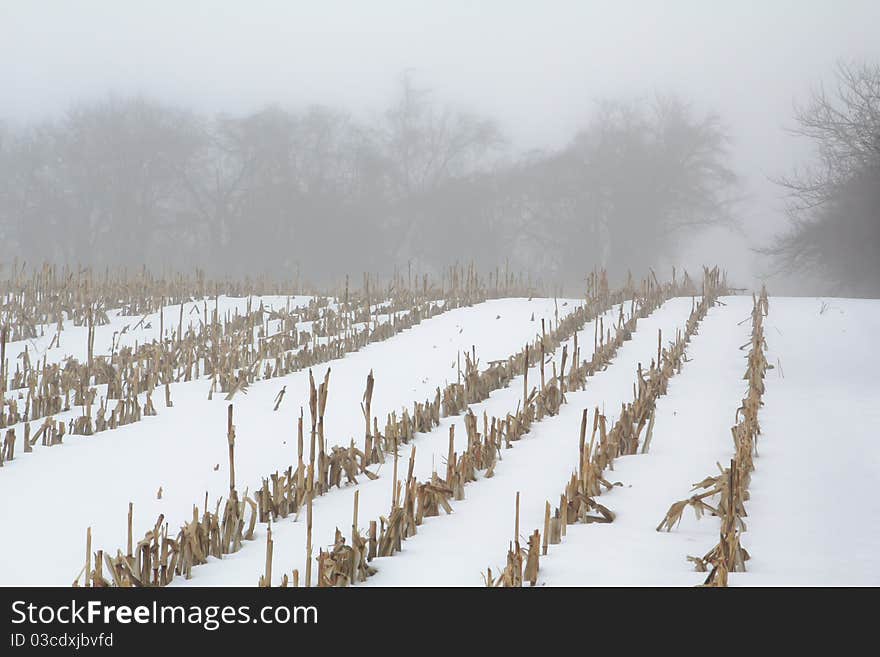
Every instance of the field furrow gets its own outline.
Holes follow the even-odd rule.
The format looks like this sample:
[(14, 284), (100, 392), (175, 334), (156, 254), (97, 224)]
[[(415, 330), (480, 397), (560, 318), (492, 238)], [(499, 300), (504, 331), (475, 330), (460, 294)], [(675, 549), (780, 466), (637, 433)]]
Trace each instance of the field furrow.
[(717, 469), (716, 462), (725, 462), (732, 451), (730, 432), (734, 412), (746, 386), (742, 378), (746, 354), (738, 348), (748, 340), (750, 327), (747, 321), (752, 306), (750, 297), (722, 297), (722, 303), (711, 308), (686, 350), (688, 362), (669, 382), (667, 394), (657, 399), (652, 439), (648, 453), (618, 457), (606, 478), (623, 483), (602, 495), (601, 502), (616, 513), (613, 524), (569, 524), (564, 541), (551, 547), (550, 555), (541, 561), (538, 585), (565, 586), (640, 585), (694, 585), (703, 580), (686, 559), (687, 554), (702, 554), (718, 535), (718, 520), (696, 521), (692, 511), (686, 510), (682, 524), (671, 534), (654, 530), (673, 500), (689, 496), (691, 485)]
[[(17, 557), (23, 544), (0, 544), (0, 582), (69, 585), (81, 565), (81, 551), (68, 549), (59, 557), (58, 545), (84, 545), (86, 527), (92, 526), (93, 545), (125, 545), (128, 502), (134, 502), (135, 526), (152, 522), (162, 513), (173, 528), (191, 516), (192, 504), (203, 501), (207, 492), (211, 502), (228, 491), (226, 406), (221, 394), (207, 400), (211, 380), (172, 384), (174, 408), (161, 408), (159, 415), (94, 436), (70, 436), (60, 449), (46, 449), (40, 454), (18, 455), (0, 475), (0, 494), (7, 500), (21, 499), (5, 510), (5, 519), (20, 535), (33, 566), (21, 569)], [(455, 378), (457, 353), (474, 349), (484, 359), (504, 358), (540, 332), (540, 320), (553, 318), (558, 307), (552, 298), (494, 300), (445, 312), (395, 336), (317, 368), (318, 375), (332, 368), (326, 425), (328, 444), (347, 445), (350, 439), (363, 437), (363, 421), (359, 407), (369, 370), (377, 376), (372, 409), (379, 418), (414, 399), (427, 398), (438, 387)], [(236, 479), (242, 486), (259, 483), (261, 477), (296, 458), (296, 417), (308, 401), (308, 371), (302, 371), (252, 384), (246, 394), (236, 395)], [(577, 306), (577, 301), (558, 301), (560, 318)], [(277, 413), (272, 411), (276, 396), (285, 385), (286, 395)]]
[(521, 496), (521, 527), (542, 526), (545, 502), (558, 494), (559, 484), (567, 478), (577, 461), (579, 429), (583, 407), (599, 406), (609, 413), (631, 398), (634, 375), (639, 363), (649, 363), (657, 354), (657, 330), (670, 337), (684, 324), (691, 307), (691, 298), (676, 298), (667, 302), (650, 316), (641, 320), (631, 341), (624, 343), (610, 367), (589, 379), (585, 390), (567, 392), (568, 402), (557, 415), (534, 425), (531, 431), (510, 450), (504, 450), (496, 474), (491, 478), (481, 478), (469, 487), (467, 498), (454, 504), (452, 514), (426, 519), (418, 534), (404, 542), (402, 551), (393, 557), (373, 560), (378, 573), (367, 581), (368, 585), (479, 585), (485, 568), (501, 555), (514, 532), (514, 502), (517, 491)]

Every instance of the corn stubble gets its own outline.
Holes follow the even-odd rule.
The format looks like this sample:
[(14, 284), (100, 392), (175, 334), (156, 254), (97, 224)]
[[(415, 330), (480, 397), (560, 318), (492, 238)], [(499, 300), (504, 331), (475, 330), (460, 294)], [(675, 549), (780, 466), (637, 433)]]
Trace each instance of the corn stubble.
[[(658, 356), (645, 371), (639, 363), (632, 403), (624, 404), (614, 426), (608, 432), (606, 416), (595, 409), (589, 443), (586, 439), (590, 412), (584, 408), (580, 427), (578, 465), (560, 494), (559, 505), (551, 513), (551, 501), (546, 501), (542, 540), (538, 528), (529, 537), (526, 548), (520, 548), (518, 522), (514, 540), (509, 544), (505, 568), (496, 579), (489, 567), (483, 577), (487, 586), (520, 587), (524, 581), (535, 587), (538, 580), (540, 556), (548, 556), (549, 546), (561, 543), (569, 524), (612, 523), (615, 518), (614, 512), (596, 500), (604, 491), (611, 491), (616, 484), (606, 478), (606, 471), (612, 471), (615, 458), (626, 455), (644, 454), (648, 451), (653, 429), (657, 398), (666, 394), (669, 380), (682, 369), (687, 345), (698, 330), (699, 324), (720, 296), (728, 292), (727, 284), (718, 269), (705, 269), (701, 301), (693, 305), (683, 332), (679, 331), (667, 348), (662, 348), (662, 334), (658, 333)], [(627, 322), (620, 319), (613, 339), (599, 348), (608, 350), (606, 358), (610, 359), (624, 341), (630, 339), (636, 328), (636, 318), (647, 316), (644, 307), (641, 313), (632, 315)]]
[[(179, 330), (175, 335), (151, 346), (155, 360), (166, 365), (166, 405), (171, 406), (167, 382), (198, 378), (200, 362), (211, 379), (210, 398), (216, 390), (227, 393), (227, 402), (258, 379), (282, 376), (310, 365), (341, 357), (370, 343), (386, 339), (429, 318), (451, 309), (476, 304), (490, 297), (531, 294), (536, 290), (530, 281), (527, 289), (512, 276), (483, 283), (473, 267), (450, 269), (439, 288), (423, 277), (420, 287), (408, 287), (398, 275), (383, 292), (365, 274), (363, 295), (355, 299), (346, 286), (339, 312), (327, 306), (327, 299), (312, 301), (303, 313), (266, 311), (261, 302), (258, 309), (252, 309), (250, 296), (246, 314), (222, 317), (215, 307), (211, 324), (202, 323), (199, 332)], [(255, 524), (298, 515), (305, 505), (311, 519), (311, 500), (335, 487), (358, 483), (357, 477), (378, 478), (366, 466), (383, 458), (383, 446), (411, 440), (415, 432), (428, 431), (439, 422), (439, 398), (432, 404), (413, 404), (413, 414), (389, 415), (385, 436), (379, 433), (374, 417), (372, 432), (368, 423), (365, 450), (335, 446), (328, 452), (324, 435), (324, 416), (329, 388), (329, 367), (322, 382), (317, 387), (309, 367), (311, 429), (308, 465), (304, 462), (302, 410), (298, 424), (298, 464), (263, 478), (253, 495), (239, 493), (235, 486), (233, 405), (229, 404), (228, 428), (230, 497), (217, 500), (214, 512), (208, 510), (207, 492), (202, 515), (194, 505), (193, 518), (172, 538), (162, 515), (132, 551), (131, 508), (129, 512), (129, 551), (112, 558), (103, 550), (95, 561), (100, 577), (91, 566), (91, 554), (74, 585), (165, 586), (176, 576), (191, 577), (192, 566), (207, 563), (207, 555), (218, 557), (238, 551), (244, 542), (253, 539)], [(27, 446), (42, 438), (51, 444), (60, 444), (65, 425), (46, 422)], [(176, 355), (191, 347), (185, 370), (175, 370), (182, 361), (179, 356), (167, 358), (161, 346), (174, 346)], [(133, 388), (127, 375), (138, 368), (118, 371), (119, 388)], [(271, 585), (271, 548), (267, 546), (267, 567), (260, 584)], [(14, 454), (14, 435), (2, 444), (4, 454)], [(134, 307), (151, 312), (155, 306), (142, 297)], [(270, 336), (268, 322), (277, 319), (283, 330)], [(311, 322), (311, 332), (296, 330), (301, 322)], [(155, 414), (147, 387), (147, 415)], [(135, 386), (133, 414), (140, 418)], [(364, 399), (368, 410), (372, 393), (372, 382)], [(311, 582), (311, 567), (306, 568), (306, 586)], [(161, 308), (170, 298), (164, 294), (157, 306)], [(182, 321), (184, 296), (180, 294), (180, 317)], [(129, 414), (122, 414), (122, 423), (127, 423)]]
[(741, 535), (746, 529), (746, 515), (745, 502), (749, 500), (749, 486), (757, 452), (757, 441), (761, 431), (757, 413), (763, 404), (764, 380), (766, 371), (774, 367), (766, 360), (763, 321), (770, 309), (766, 288), (762, 288), (760, 295), (753, 295), (751, 340), (743, 347), (748, 346), (747, 368), (743, 378), (748, 382), (747, 393), (735, 415), (736, 423), (731, 430), (734, 446), (734, 456), (726, 468), (718, 464), (719, 474), (707, 477), (694, 485), (692, 491), (701, 491), (672, 504), (666, 515), (657, 527), (657, 531), (670, 531), (679, 524), (685, 510), (690, 506), (698, 519), (707, 514), (721, 518), (719, 542), (703, 556), (687, 556), (698, 572), (709, 572), (702, 585), (713, 587), (727, 587), (729, 572), (744, 572), (750, 555), (741, 544)]
[[(438, 515), (441, 508), (448, 514), (451, 510), (450, 501), (464, 499), (466, 485), (476, 480), (479, 472), (485, 477), (491, 477), (504, 449), (527, 434), (533, 423), (557, 414), (561, 405), (566, 402), (564, 391), (584, 387), (589, 376), (607, 367), (620, 345), (632, 335), (638, 316), (645, 317), (683, 288), (671, 284), (661, 285), (655, 279), (643, 282), (640, 295), (630, 283), (627, 287), (632, 295), (632, 317), (626, 321), (621, 310), (613, 341), (610, 331), (597, 331), (593, 356), (588, 360), (573, 362), (569, 375), (565, 376), (565, 362), (568, 350), (563, 350), (563, 366), (548, 379), (544, 375), (541, 387), (528, 388), (527, 377), (530, 350), (546, 354), (547, 334), (543, 329), (536, 348), (527, 345), (517, 357), (509, 360), (520, 365), (524, 381), (523, 399), (516, 410), (503, 418), (483, 416), (483, 433), (478, 432), (478, 418), (467, 408), (464, 422), (468, 436), (468, 446), (460, 455), (454, 451), (454, 426), (450, 427), (449, 452), (444, 479), (435, 472), (428, 482), (420, 482), (412, 477), (414, 454), (410, 458), (409, 474), (404, 482), (398, 482), (395, 460), (394, 491), (390, 513), (379, 517), (379, 537), (377, 557), (392, 556), (400, 551), (404, 540), (414, 535), (425, 517)], [(508, 567), (496, 583), (522, 582), (522, 565), (526, 566), (529, 577), (537, 576), (540, 533), (536, 530), (529, 539), (530, 553), (523, 559), (518, 536), (519, 500), (517, 495), (517, 527), (514, 544), (509, 552)], [(586, 307), (587, 315), (578, 322), (574, 334), (590, 320), (594, 320), (610, 307), (606, 286), (590, 284)], [(354, 579), (343, 578), (335, 581), (333, 585), (354, 584)], [(489, 570), (486, 582), (494, 585), (496, 581)], [(368, 552), (362, 564), (365, 568), (371, 559)], [(367, 567), (362, 571), (369, 576), (373, 571)], [(465, 382), (469, 374), (466, 361)], [(687, 278), (687, 290), (693, 286)], [(590, 280), (604, 281), (604, 276)]]
[[(689, 278), (660, 286), (655, 277), (611, 293), (603, 271), (589, 276), (587, 302), (549, 329), (543, 324), (536, 340), (505, 360), (491, 362), (482, 370), (474, 348), (464, 355), (464, 371), (431, 398), (387, 415), (383, 433), (371, 409), (375, 378), (370, 371), (360, 409), (365, 421), (363, 449), (351, 442), (328, 449), (323, 427), (330, 384), (330, 368), (317, 384), (310, 368), (309, 429), (307, 442), (302, 408), (297, 423), (297, 462), (263, 478), (252, 494), (237, 492), (234, 473), (234, 428), (230, 403), (228, 428), (230, 489), (209, 511), (207, 492), (201, 510), (194, 504), (192, 518), (173, 536), (162, 515), (135, 545), (132, 538), (132, 512), (129, 508), (127, 550), (112, 557), (102, 550), (92, 554), (89, 531), (86, 562), (75, 583), (90, 586), (165, 586), (176, 577), (192, 577), (192, 567), (237, 551), (254, 536), (256, 524), (300, 517), (305, 509), (307, 528), (307, 554), (304, 572), (282, 573), (280, 585), (349, 586), (365, 580), (376, 572), (373, 559), (399, 553), (403, 541), (415, 535), (425, 518), (452, 512), (452, 501), (464, 499), (466, 485), (481, 476), (492, 477), (504, 450), (527, 434), (533, 423), (557, 414), (569, 391), (585, 387), (587, 378), (607, 367), (620, 345), (631, 337), (638, 317), (645, 317), (670, 297), (696, 292)], [(277, 317), (286, 330), (269, 336), (267, 312), (261, 307), (238, 317), (239, 331), (227, 334), (225, 360), (205, 358), (216, 345), (204, 342), (203, 372), (212, 379), (211, 391), (225, 392), (230, 400), (260, 378), (276, 377), (360, 347), (354, 336), (366, 333), (365, 343), (386, 338), (437, 313), (487, 298), (492, 294), (470, 271), (451, 271), (445, 299), (426, 301), (429, 287), (425, 278), (420, 295), (410, 292), (407, 309), (390, 295), (388, 321), (380, 323), (377, 293), (366, 276), (361, 302), (352, 304), (347, 284), (338, 317), (316, 309), (310, 335), (298, 336), (293, 312)], [(602, 474), (613, 467), (614, 455), (635, 453), (648, 447), (653, 424), (653, 401), (683, 357), (682, 335), (665, 351), (658, 335), (658, 361), (640, 374), (634, 403), (623, 406), (621, 419), (607, 432), (605, 416), (594, 413), (592, 437), (586, 446), (587, 412), (583, 416), (580, 463), (553, 514), (548, 503), (543, 536), (535, 529), (521, 551), (518, 530), (501, 577), (486, 576), (489, 585), (536, 583), (539, 553), (547, 554), (547, 545), (558, 543), (570, 522), (612, 522), (613, 513), (594, 499), (613, 485)], [(356, 490), (350, 538), (336, 530), (332, 543), (315, 554), (312, 532), (312, 500), (337, 488), (358, 485), (360, 477), (378, 478), (369, 467), (381, 463), (393, 456), (392, 506), (388, 514), (370, 521), (365, 535), (358, 527), (358, 499)], [(406, 479), (398, 481), (398, 460), (401, 447), (437, 427), (442, 417), (463, 414), (469, 446), (456, 454), (452, 434), (445, 472), (420, 483), (413, 477), (414, 444)], [(523, 396), (516, 409), (501, 417), (476, 416), (469, 407), (523, 375)], [(598, 317), (592, 358), (582, 360), (577, 343), (577, 331)], [(613, 334), (601, 316), (614, 304), (631, 301), (629, 320), (621, 309)], [(273, 539), (268, 528), (265, 567), (257, 584), (272, 586)], [(564, 347), (559, 368), (546, 357), (574, 334), (572, 358)], [(528, 370), (540, 358), (540, 386), (528, 387)], [(511, 279), (506, 275), (503, 287), (496, 272), (496, 295), (510, 294)], [(178, 355), (176, 367), (166, 379), (187, 380)], [(713, 290), (721, 285), (717, 269), (705, 274)], [(303, 341), (290, 362), (288, 347), (301, 337)], [(251, 347), (247, 337), (255, 332), (263, 339)], [(179, 332), (176, 344), (185, 345), (190, 334)], [(340, 337), (317, 341), (316, 335), (321, 332)], [(354, 320), (361, 320), (365, 327), (359, 334)], [(193, 354), (199, 353), (197, 339), (192, 339)], [(688, 323), (687, 339), (698, 321)], [(309, 352), (314, 361), (296, 359)], [(198, 373), (198, 356), (190, 361)], [(284, 394), (274, 400), (277, 409)]]
[[(158, 279), (143, 271), (136, 276), (124, 271), (97, 276), (87, 269), (70, 271), (48, 266), (30, 274), (16, 264), (11, 279), (0, 281), (0, 293), (5, 300), (0, 311), (0, 429), (23, 423), (22, 449), (27, 454), (37, 442), (47, 447), (63, 444), (66, 435), (90, 435), (123, 426), (157, 414), (154, 395), (164, 395), (165, 407), (172, 407), (171, 384), (210, 378), (209, 399), (219, 392), (230, 402), (256, 381), (279, 377), (315, 366), (393, 336), (445, 311), (483, 301), (491, 296), (532, 293), (511, 277), (493, 287), (477, 277), (473, 267), (451, 269), (440, 287), (423, 278), (420, 285), (408, 287), (398, 275), (383, 291), (365, 275), (364, 290), (355, 296), (345, 289), (344, 303), (330, 304), (331, 294), (314, 298), (305, 306), (290, 309), (290, 283), (276, 284), (260, 279), (239, 282), (207, 280), (204, 275)], [(85, 363), (71, 357), (57, 364), (34, 358), (27, 344), (16, 358), (15, 371), (9, 369), (6, 343), (45, 336), (50, 327), (56, 327), (49, 348), (60, 348), (65, 320), (87, 328)], [(118, 306), (120, 315), (133, 315), (132, 322), (113, 334), (109, 354), (95, 354), (95, 328), (110, 323), (106, 308)], [(248, 297), (246, 312), (220, 313), (219, 295)], [(287, 309), (267, 310), (261, 301), (255, 308), (252, 296), (260, 294), (288, 295)], [(150, 340), (121, 347), (122, 336), (137, 329), (154, 331)], [(165, 330), (165, 315), (170, 305), (179, 305), (177, 329)], [(0, 442), (2, 460), (14, 458), (13, 436)], [(194, 302), (187, 323), (185, 328), (184, 304)], [(65, 423), (54, 416), (80, 412)], [(146, 319), (158, 311), (158, 328)], [(42, 420), (32, 433), (31, 422)], [(270, 321), (279, 329), (270, 331)]]

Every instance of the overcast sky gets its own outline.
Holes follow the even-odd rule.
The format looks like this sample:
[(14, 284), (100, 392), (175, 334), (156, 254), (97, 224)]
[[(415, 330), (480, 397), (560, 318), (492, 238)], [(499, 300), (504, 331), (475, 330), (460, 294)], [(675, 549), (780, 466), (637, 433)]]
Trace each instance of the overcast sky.
[(0, 0), (0, 117), (20, 122), (59, 114), (71, 103), (112, 94), (142, 94), (204, 111), (247, 112), (272, 101), (292, 106), (318, 102), (366, 113), (378, 110), (390, 97), (401, 71), (413, 68), (417, 81), (434, 89), (438, 97), (497, 117), (517, 148), (554, 147), (564, 142), (589, 115), (595, 99), (673, 91), (722, 116), (734, 141), (735, 163), (755, 199), (744, 218), (760, 230), (777, 220), (778, 202), (765, 176), (779, 173), (804, 160), (806, 150), (782, 130), (791, 124), (792, 101), (831, 73), (836, 59), (880, 59), (880, 0), (566, 1), (464, 0), (261, 1)]

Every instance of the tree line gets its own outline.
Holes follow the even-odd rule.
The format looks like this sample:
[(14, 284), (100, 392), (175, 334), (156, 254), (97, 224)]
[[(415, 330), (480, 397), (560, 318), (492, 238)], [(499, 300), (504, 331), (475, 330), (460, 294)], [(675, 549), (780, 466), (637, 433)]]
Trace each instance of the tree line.
[(727, 165), (727, 140), (718, 116), (697, 114), (686, 102), (671, 96), (636, 102), (604, 102), (563, 148), (550, 151), (515, 154), (496, 120), (444, 104), (404, 75), (389, 106), (369, 121), (327, 106), (292, 109), (271, 106), (243, 116), (207, 116), (144, 98), (114, 98), (72, 107), (62, 118), (17, 128), (0, 127), (0, 233), (3, 259), (114, 266), (189, 269), (197, 267), (222, 275), (266, 274), (324, 280), (362, 271), (386, 274), (401, 266), (435, 274), (451, 262), (477, 261), (484, 267), (505, 266), (558, 282), (579, 283), (585, 269), (604, 264), (618, 278), (630, 268), (637, 272), (673, 256), (678, 234), (702, 225), (732, 220), (730, 201), (737, 178)]

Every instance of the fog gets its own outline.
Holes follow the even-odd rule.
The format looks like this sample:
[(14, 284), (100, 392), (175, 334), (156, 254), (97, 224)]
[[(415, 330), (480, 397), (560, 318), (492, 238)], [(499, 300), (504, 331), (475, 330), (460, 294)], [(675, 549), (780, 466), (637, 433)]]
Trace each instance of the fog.
[[(583, 269), (615, 258), (619, 268), (719, 263), (744, 285), (751, 286), (776, 270), (767, 257), (754, 252), (786, 229), (785, 189), (770, 180), (811, 165), (817, 145), (794, 134), (796, 102), (805, 102), (821, 84), (832, 84), (838, 62), (880, 62), (880, 4), (873, 0), (834, 2), (429, 2), (425, 1), (329, 2), (53, 2), (4, 0), (0, 6), (0, 117), (7, 136), (69, 121), (71, 108), (104, 107), (104, 120), (134, 97), (208, 121), (222, 115), (240, 120), (276, 106), (299, 126), (309, 125), (308, 107), (323, 105), (370, 143), (387, 167), (380, 176), (393, 182), (365, 189), (361, 164), (354, 204), (364, 208), (365, 196), (388, 195), (370, 209), (371, 224), (355, 213), (314, 202), (271, 219), (292, 222), (321, 219), (323, 211), (335, 217), (302, 254), (301, 230), (258, 235), (264, 241), (291, 237), (294, 256), (275, 267), (255, 262), (258, 246), (241, 256), (238, 263), (287, 275), (294, 266), (310, 268), (316, 278), (339, 276), (358, 266), (383, 271), (415, 259), (426, 270), (486, 253), (487, 268), (509, 258), (537, 276), (567, 284), (578, 282), (570, 262), (553, 256), (570, 239), (604, 242), (612, 232), (604, 218), (600, 232), (565, 232), (591, 220), (595, 200), (559, 209), (553, 203), (583, 186), (574, 180), (557, 196), (550, 190), (580, 162), (587, 173), (602, 169), (603, 156), (593, 137), (621, 121), (596, 122), (608, 101), (650, 114), (658, 98), (679, 100), (690, 128), (717, 114), (717, 134), (729, 138), (710, 160), (737, 178), (695, 183), (683, 171), (680, 184), (700, 198), (668, 205), (670, 221), (725, 205), (716, 220), (675, 232), (661, 253), (639, 254), (605, 244), (584, 249)], [(42, 204), (36, 215), (14, 209), (34, 206), (20, 194), (22, 178), (6, 169), (7, 189), (2, 215), (6, 261), (16, 255), (88, 264), (148, 264), (232, 268), (198, 248), (207, 229), (189, 233), (191, 256), (159, 258), (178, 237), (137, 242), (113, 258), (84, 249), (33, 248), (36, 240), (62, 240), (67, 204)], [(409, 174), (401, 178), (399, 156), (388, 117), (407, 83), (422, 93), (430, 116), (468, 117), (492, 122), (497, 135), (473, 150), (418, 193), (419, 203), (412, 201)], [(405, 235), (381, 257), (353, 259), (337, 233), (350, 223)], [(117, 199), (105, 209), (92, 208), (79, 229), (109, 235), (127, 206)], [(770, 277), (778, 291), (809, 292), (802, 273)], [(654, 180), (666, 164), (640, 174), (617, 171), (631, 183), (628, 194), (639, 194), (639, 180)], [(174, 200), (161, 211), (184, 222), (194, 201)], [(537, 223), (556, 238), (521, 244), (523, 231)], [(544, 204), (524, 221), (503, 224), (539, 197)], [(625, 210), (646, 217), (660, 197), (644, 196), (644, 203)], [(496, 250), (461, 243), (507, 235)], [(527, 202), (510, 200), (525, 182), (533, 186)], [(406, 232), (416, 214), (433, 228)], [(50, 213), (53, 219), (35, 233), (24, 230)], [(169, 171), (160, 188), (174, 188), (176, 174)], [(439, 240), (447, 220), (456, 240)], [(455, 222), (446, 214), (494, 219)], [(241, 212), (257, 217), (259, 209), (250, 201)], [(104, 171), (94, 179), (127, 182)], [(22, 152), (7, 147), (12, 162), (21, 162)], [(216, 219), (206, 210), (198, 220), (208, 224)], [(302, 140), (293, 139), (291, 148), (303, 153)], [(428, 239), (436, 253), (415, 245)], [(187, 162), (204, 160), (202, 155), (186, 154)], [(145, 221), (152, 227), (163, 223), (151, 215)], [(82, 187), (104, 195), (92, 181)], [(216, 239), (227, 244), (235, 238), (225, 233)], [(642, 166), (638, 155), (625, 166)], [(356, 230), (348, 239), (368, 239)]]

